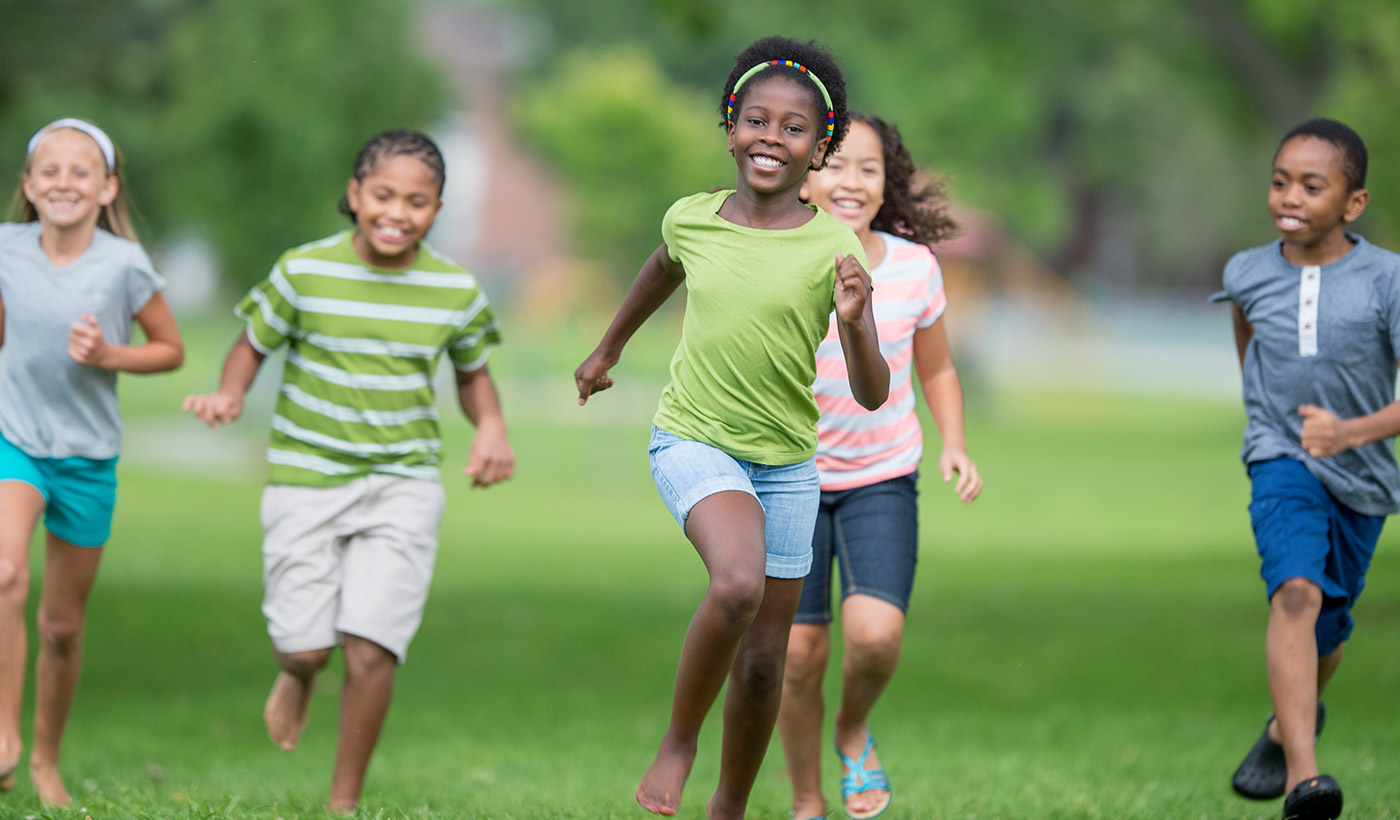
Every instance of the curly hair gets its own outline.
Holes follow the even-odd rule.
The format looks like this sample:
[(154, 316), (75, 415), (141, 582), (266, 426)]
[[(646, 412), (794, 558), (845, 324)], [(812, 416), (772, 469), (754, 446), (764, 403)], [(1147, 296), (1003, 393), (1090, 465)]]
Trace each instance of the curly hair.
[[(439, 148), (433, 140), (420, 132), (405, 130), (389, 130), (380, 133), (366, 141), (357, 155), (352, 176), (356, 180), (361, 182), (372, 173), (381, 160), (400, 155), (414, 156), (424, 163), (436, 177), (439, 195), (441, 195), (445, 182), (445, 163)], [(357, 218), (346, 197), (342, 196), (338, 210), (355, 222)]]
[[(850, 120), (844, 78), (835, 58), (827, 49), (814, 41), (801, 41), (779, 36), (769, 36), (756, 41), (736, 55), (734, 66), (727, 79), (720, 100), (721, 127), (728, 126), (727, 113), (734, 85), (743, 74), (755, 66), (775, 60), (792, 61), (805, 67), (822, 82), (831, 98), (834, 115), (834, 129), (819, 168), (825, 166), (826, 158), (837, 150), (848, 129)], [(737, 110), (747, 93), (761, 80), (777, 76), (791, 76), (809, 91), (814, 105), (820, 113), (818, 120), (825, 123), (826, 103), (815, 83), (796, 68), (784, 65), (770, 65), (740, 87), (733, 105)]]
[(850, 120), (868, 125), (879, 138), (884, 157), (885, 177), (882, 206), (872, 221), (872, 228), (930, 246), (951, 238), (959, 233), (960, 227), (950, 214), (945, 183), (941, 180), (930, 183), (917, 180), (917, 169), (897, 127), (876, 116), (850, 111)]

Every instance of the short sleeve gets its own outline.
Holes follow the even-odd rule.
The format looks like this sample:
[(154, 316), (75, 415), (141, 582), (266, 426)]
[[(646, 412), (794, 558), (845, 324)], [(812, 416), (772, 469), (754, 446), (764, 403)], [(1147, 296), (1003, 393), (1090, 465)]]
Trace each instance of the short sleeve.
[(140, 245), (133, 244), (126, 269), (124, 298), (127, 314), (133, 316), (140, 312), (155, 294), (164, 288), (165, 282), (155, 271), (147, 253)]
[(293, 336), (298, 323), (298, 297), (292, 285), (285, 275), (285, 256), (275, 264), (267, 279), (252, 288), (235, 308), (234, 313), (247, 322), (248, 337), (252, 345), (266, 356)]
[(684, 199), (672, 204), (663, 217), (661, 230), (663, 243), (667, 246), (668, 254), (672, 261), (679, 262), (675, 232), (676, 226), (676, 215)]
[(475, 298), (464, 312), (462, 327), (449, 343), (448, 353), (456, 370), (470, 372), (485, 366), (491, 348), (501, 343), (498, 323), (484, 293), (478, 291)]
[(1386, 324), (1391, 346), (1393, 352), (1400, 352), (1400, 270), (1396, 270), (1390, 275), (1385, 277), (1386, 289), (1385, 287), (1382, 309)]
[(928, 268), (926, 282), (926, 305), (925, 309), (916, 322), (916, 327), (920, 329), (932, 326), (945, 312), (947, 305), (947, 298), (940, 266), (934, 254), (930, 251), (928, 255)]

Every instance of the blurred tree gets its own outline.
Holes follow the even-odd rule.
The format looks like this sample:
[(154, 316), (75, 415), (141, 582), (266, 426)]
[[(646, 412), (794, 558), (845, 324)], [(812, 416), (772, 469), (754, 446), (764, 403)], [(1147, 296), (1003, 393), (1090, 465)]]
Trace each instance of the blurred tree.
[(228, 277), (241, 286), (264, 276), (279, 252), (345, 224), (335, 207), (361, 143), (375, 132), (392, 127), (423, 127), (443, 109), (445, 85), (413, 44), (414, 9), (392, 0), (318, 0), (293, 3), (269, 0), (0, 0), (0, 139), (12, 147), (6, 165), (19, 173), (24, 142), (38, 125), (64, 115), (88, 116), (110, 130), (127, 157), (130, 188), (147, 225), (158, 235), (176, 228), (194, 228), (211, 238)]
[(1263, 208), (1270, 156), (1285, 129), (1311, 116), (1332, 115), (1351, 123), (1373, 147), (1372, 207), (1360, 228), (1383, 244), (1400, 245), (1400, 165), (1382, 158), (1400, 156), (1400, 110), (1389, 102), (1400, 75), (1400, 5), (1390, 0), (1351, 0), (1339, 5), (1301, 0), (1192, 0), (1186, 3), (1080, 0), (1074, 3), (968, 0), (930, 6), (923, 0), (805, 0), (799, 5), (773, 0), (599, 0), (586, 6), (567, 0), (515, 0), (546, 17), (569, 46), (603, 50), (620, 43), (640, 43), (653, 53), (671, 78), (716, 95), (733, 53), (756, 36), (772, 32), (821, 40), (844, 62), (852, 105), (899, 123), (915, 158), (952, 177), (956, 200), (996, 212), (1058, 269), (1095, 287), (1127, 287), (1142, 283), (1203, 285), (1216, 281), (1227, 254), (1274, 235)]
[(646, 51), (636, 46), (604, 51), (577, 50), (568, 55), (519, 95), (514, 116), (528, 139), (551, 158), (574, 192), (573, 212), (577, 238), (586, 252), (606, 262), (622, 278), (629, 282), (639, 266), (661, 242), (660, 223), (665, 210), (680, 196), (734, 184), (735, 166), (725, 150), (725, 135), (719, 126), (718, 100), (672, 84)]

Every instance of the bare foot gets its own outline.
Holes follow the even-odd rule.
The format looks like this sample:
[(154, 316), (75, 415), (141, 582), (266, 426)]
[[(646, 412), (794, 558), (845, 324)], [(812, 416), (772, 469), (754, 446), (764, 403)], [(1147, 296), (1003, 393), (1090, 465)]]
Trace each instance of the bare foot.
[(802, 820), (812, 818), (825, 818), (827, 814), (825, 799), (819, 800), (795, 800), (789, 815), (796, 820)]
[(636, 791), (637, 802), (648, 811), (665, 816), (672, 816), (677, 813), (683, 788), (687, 779), (697, 751), (695, 744), (676, 744), (667, 735), (663, 740), (655, 759), (647, 771)]
[[(711, 798), (707, 805), (706, 814), (707, 820), (744, 820), (746, 805), (723, 807), (717, 795)], [(795, 815), (794, 818), (809, 817), (814, 815)]]
[(295, 749), (306, 725), (311, 697), (314, 690), (315, 676), (303, 679), (282, 670), (276, 679), (266, 702), (263, 716), (269, 736), (276, 745), (287, 751)]
[(50, 807), (67, 807), (71, 802), (71, 798), (63, 783), (60, 773), (56, 765), (51, 765), (36, 761), (31, 757), (29, 768), (31, 780), (41, 804)]
[(354, 800), (347, 802), (331, 798), (328, 802), (327, 807), (327, 811), (331, 813), (343, 816), (349, 816), (354, 815), (357, 811), (357, 804)]

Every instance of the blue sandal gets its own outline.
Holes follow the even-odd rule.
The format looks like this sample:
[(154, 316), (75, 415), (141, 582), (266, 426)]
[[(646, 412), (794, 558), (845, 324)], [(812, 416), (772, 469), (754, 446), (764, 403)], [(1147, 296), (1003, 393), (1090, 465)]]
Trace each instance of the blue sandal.
[[(873, 737), (868, 734), (864, 748), (858, 758), (853, 760), (844, 756), (838, 746), (836, 751), (841, 763), (847, 767), (848, 773), (841, 781), (843, 803), (846, 813), (853, 820), (869, 820), (883, 813), (891, 803), (891, 792), (888, 779), (883, 769), (865, 769), (865, 763), (875, 743)], [(884, 799), (878, 806), (871, 810), (859, 813), (852, 812), (846, 802), (850, 796), (877, 789), (885, 791)]]

